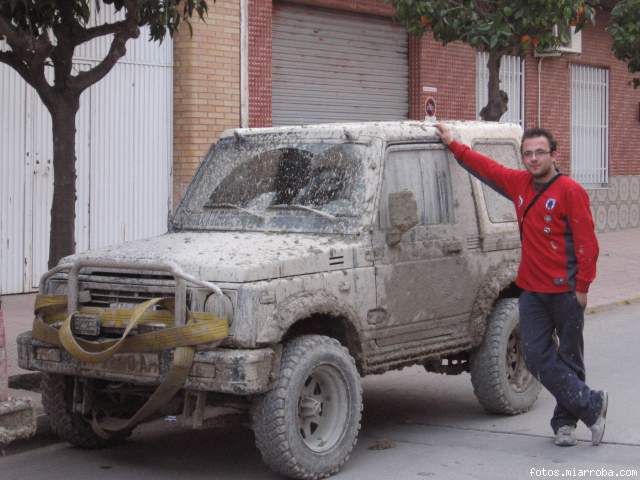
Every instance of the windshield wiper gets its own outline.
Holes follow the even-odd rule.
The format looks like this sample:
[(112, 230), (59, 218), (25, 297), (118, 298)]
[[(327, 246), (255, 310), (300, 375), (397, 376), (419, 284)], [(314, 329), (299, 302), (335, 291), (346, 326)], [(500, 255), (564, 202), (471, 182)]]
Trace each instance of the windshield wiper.
[(311, 212), (323, 217), (334, 221), (337, 220), (337, 217), (333, 215), (311, 207), (305, 205), (299, 204), (279, 204), (275, 205), (268, 206), (268, 209), (289, 209), (287, 208), (302, 210)]
[(266, 219), (265, 217), (253, 211), (239, 206), (234, 204), (228, 203), (206, 203), (203, 208), (212, 209), (235, 209), (253, 216), (262, 220)]

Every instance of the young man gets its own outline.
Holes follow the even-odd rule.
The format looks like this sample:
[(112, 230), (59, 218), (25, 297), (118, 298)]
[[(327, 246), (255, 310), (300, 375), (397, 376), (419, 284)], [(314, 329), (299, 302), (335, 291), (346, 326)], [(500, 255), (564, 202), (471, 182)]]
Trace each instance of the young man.
[[(583, 324), (589, 286), (595, 277), (598, 246), (586, 191), (572, 179), (558, 173), (556, 168), (557, 144), (551, 133), (543, 128), (526, 129), (522, 139), (521, 152), (526, 171), (508, 168), (456, 141), (446, 125), (436, 124), (438, 135), (464, 168), (514, 203), (521, 233), (522, 257), (516, 281), (522, 292), (519, 300), (520, 330), (527, 367), (555, 397), (557, 403), (551, 422), (557, 446), (576, 446), (575, 431), (577, 420), (581, 420), (592, 430), (592, 445), (599, 445), (604, 434), (608, 399), (607, 392), (591, 390), (585, 383), (585, 371), (583, 357)], [(553, 341), (554, 330), (558, 334), (559, 346)]]

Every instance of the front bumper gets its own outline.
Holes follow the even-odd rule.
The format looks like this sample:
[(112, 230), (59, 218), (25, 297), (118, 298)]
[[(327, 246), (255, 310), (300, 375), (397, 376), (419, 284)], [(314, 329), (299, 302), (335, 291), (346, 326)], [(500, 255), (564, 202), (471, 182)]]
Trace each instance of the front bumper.
[[(24, 369), (59, 374), (152, 386), (160, 385), (164, 380), (172, 361), (172, 351), (168, 350), (161, 353), (117, 354), (105, 362), (97, 364), (81, 362), (75, 359), (63, 349), (32, 339), (31, 332), (25, 332), (17, 338), (19, 366)], [(185, 389), (201, 391), (208, 391), (241, 395), (250, 395), (264, 393), (270, 389), (277, 375), (279, 368), (280, 355), (278, 350), (271, 348), (241, 349), (218, 348), (213, 350), (196, 351), (195, 357), (185, 384)]]

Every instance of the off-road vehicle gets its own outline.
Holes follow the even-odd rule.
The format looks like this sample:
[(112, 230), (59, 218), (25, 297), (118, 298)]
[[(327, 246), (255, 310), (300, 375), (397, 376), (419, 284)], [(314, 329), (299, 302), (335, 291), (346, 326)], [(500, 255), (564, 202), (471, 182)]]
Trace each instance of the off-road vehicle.
[[(476, 395), (487, 411), (513, 415), (530, 409), (541, 387), (526, 369), (519, 343), (516, 272), (521, 247), (512, 205), (461, 168), (439, 140), (431, 123), (391, 122), (232, 130), (224, 134), (206, 157), (177, 210), (167, 235), (70, 256), (42, 277), (33, 331), (19, 337), (20, 367), (44, 372), (43, 402), (55, 433), (78, 447), (101, 447), (124, 439), (139, 422), (163, 415), (178, 415), (185, 425), (197, 428), (211, 425), (221, 410), (249, 412), (257, 445), (265, 462), (276, 471), (294, 478), (317, 479), (336, 473), (349, 457), (359, 432), (363, 403), (360, 377), (418, 364), (430, 372), (453, 374), (469, 371)], [(456, 138), (508, 165), (518, 168), (521, 128), (514, 125), (472, 122), (450, 124)]]

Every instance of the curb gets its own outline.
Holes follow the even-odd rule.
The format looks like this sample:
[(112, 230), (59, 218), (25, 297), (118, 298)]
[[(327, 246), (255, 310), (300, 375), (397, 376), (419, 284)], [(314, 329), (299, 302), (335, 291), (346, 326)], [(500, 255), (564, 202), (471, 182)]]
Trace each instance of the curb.
[(640, 295), (637, 296), (608, 303), (589, 307), (585, 311), (586, 315), (602, 312), (618, 306), (629, 305), (634, 304), (640, 302)]

